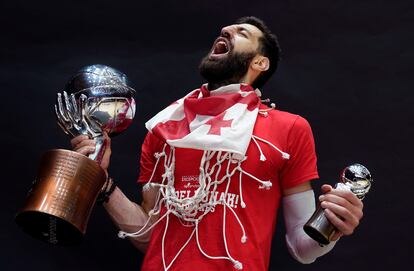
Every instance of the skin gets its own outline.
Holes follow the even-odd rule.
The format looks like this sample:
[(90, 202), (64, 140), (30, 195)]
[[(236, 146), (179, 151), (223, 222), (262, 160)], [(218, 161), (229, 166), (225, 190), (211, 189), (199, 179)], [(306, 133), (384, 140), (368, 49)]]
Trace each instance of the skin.
[[(324, 194), (319, 197), (320, 203), (325, 210), (325, 214), (330, 221), (338, 230), (332, 240), (336, 240), (343, 235), (351, 235), (358, 225), (363, 215), (363, 203), (354, 194), (348, 191), (342, 191), (333, 189), (330, 185), (325, 184), (321, 187)], [(137, 230), (144, 224), (148, 217), (148, 212), (154, 207), (156, 196), (158, 191), (154, 189), (143, 191), (143, 202), (139, 205), (132, 202), (123, 194), (121, 190), (117, 187), (111, 195), (110, 200), (103, 205), (116, 225), (123, 231), (132, 232)], [(232, 50), (239, 52), (256, 52), (259, 45), (259, 38), (264, 34), (256, 27), (249, 24), (235, 24), (223, 28), (221, 32), (221, 36), (226, 38), (232, 42)], [(269, 67), (269, 59), (257, 53), (251, 62), (248, 70), (245, 76), (241, 79), (240, 83), (244, 83), (251, 84), (261, 72), (266, 71)], [(95, 148), (95, 142), (86, 136), (82, 135), (72, 139), (71, 144), (74, 150), (84, 155), (88, 155), (94, 152)], [(101, 166), (105, 171), (108, 177), (107, 169), (110, 163), (111, 149), (111, 140), (106, 134), (106, 150), (101, 163)], [(283, 195), (286, 196), (306, 191), (312, 189), (310, 182), (306, 182), (292, 188), (283, 190)], [(128, 238), (139, 250), (145, 252), (149, 241), (149, 236), (142, 238)], [(213, 56), (211, 52), (209, 57), (218, 59), (226, 56)]]
[[(221, 32), (221, 36), (225, 37), (229, 39), (233, 45), (233, 50), (236, 52), (256, 52), (259, 46), (259, 38), (263, 35), (261, 31), (256, 27), (252, 25), (248, 24), (237, 24), (224, 27)], [(268, 58), (257, 53), (253, 59), (245, 76), (241, 79), (240, 83), (245, 83), (249, 84), (253, 83), (260, 73), (268, 70), (269, 66), (269, 60)]]

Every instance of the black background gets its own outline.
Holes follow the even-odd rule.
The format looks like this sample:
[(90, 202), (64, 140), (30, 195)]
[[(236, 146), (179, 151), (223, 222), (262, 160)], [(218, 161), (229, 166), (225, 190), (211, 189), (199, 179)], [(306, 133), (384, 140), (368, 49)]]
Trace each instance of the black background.
[(285, 247), (283, 223), (279, 223), (273, 244), (270, 270), (399, 270), (412, 267), (414, 253), (413, 214), (413, 126), (414, 96), (413, 92), (414, 28), (414, 4), (410, 1), (216, 1), (136, 1), (65, 1), (9, 1), (1, 4), (0, 18), (1, 36), (0, 52), (1, 126), (2, 161), (1, 165), (0, 270), (138, 270), (143, 256), (126, 241), (117, 238), (117, 232), (102, 208), (95, 208), (83, 244), (77, 247), (54, 247), (33, 239), (22, 232), (14, 223), (14, 215), (23, 202), (35, 174), (40, 155), (46, 150), (54, 148), (69, 148), (69, 140), (56, 125), (53, 110), (56, 93), (61, 90), (70, 76), (82, 66), (98, 63), (112, 66), (127, 74), (136, 86), (138, 111), (133, 124), (125, 133), (113, 139), (113, 153), (110, 173), (129, 197), (139, 201), (139, 191), (135, 181), (139, 172), (138, 163), (140, 147), (145, 131), (143, 123), (162, 108), (202, 83), (197, 68), (201, 57), (206, 54), (222, 27), (245, 15), (254, 15), (262, 18), (279, 37), (283, 53), (280, 69), (261, 91), (276, 103), (279, 109), (297, 113), (308, 119), (312, 126), (316, 142), (321, 180), (314, 183), (316, 190), (323, 183), (335, 183), (342, 168), (351, 162), (360, 162), (370, 169), (375, 179), (372, 190), (365, 200), (364, 218), (354, 234), (341, 240), (332, 252), (311, 265), (301, 265), (290, 258)]

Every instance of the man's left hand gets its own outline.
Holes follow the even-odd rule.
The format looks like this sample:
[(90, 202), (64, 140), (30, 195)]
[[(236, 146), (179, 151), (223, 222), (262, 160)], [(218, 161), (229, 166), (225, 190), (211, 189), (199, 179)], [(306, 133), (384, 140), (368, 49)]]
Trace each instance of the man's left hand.
[(322, 186), (322, 190), (325, 194), (321, 195), (319, 198), (322, 208), (324, 208), (325, 214), (328, 219), (338, 230), (332, 238), (332, 242), (338, 239), (343, 235), (351, 235), (355, 229), (358, 225), (363, 216), (363, 204), (361, 200), (357, 198), (355, 194), (350, 191), (346, 191), (337, 189), (333, 189), (332, 186), (326, 184)]

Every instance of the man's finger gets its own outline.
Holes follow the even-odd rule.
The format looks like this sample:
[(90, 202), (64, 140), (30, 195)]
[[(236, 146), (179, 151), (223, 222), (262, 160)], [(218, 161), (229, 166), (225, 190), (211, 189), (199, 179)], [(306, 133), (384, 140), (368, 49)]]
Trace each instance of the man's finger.
[(322, 185), (321, 189), (323, 193), (327, 193), (333, 190), (332, 186), (327, 184), (323, 184), (325, 185)]
[(330, 210), (329, 209), (325, 209), (324, 212), (329, 221), (342, 233), (345, 235), (349, 235), (353, 233), (353, 230), (354, 228), (347, 224), (334, 213)]
[(86, 156), (87, 156), (95, 151), (95, 146), (87, 146), (83, 147), (79, 149), (76, 150), (76, 152), (77, 152)]
[(331, 241), (336, 241), (341, 237), (343, 236), (343, 233), (339, 231), (336, 231), (333, 236), (332, 235)]
[(86, 135), (81, 135), (77, 136), (71, 139), (70, 144), (71, 142), (72, 147), (74, 147), (82, 141), (85, 140), (89, 139), (90, 138)]
[(332, 193), (326, 193), (328, 194), (321, 195), (319, 198), (320, 201), (326, 201), (334, 203), (349, 209), (354, 206), (345, 198), (339, 196)]
[(87, 139), (80, 142), (80, 143), (73, 147), (74, 151), (78, 151), (77, 150), (87, 146), (91, 147), (95, 147), (96, 143), (95, 140), (91, 139)]
[(334, 190), (330, 191), (330, 194), (336, 195), (340, 197), (344, 198), (349, 201), (352, 205), (360, 207), (364, 206), (363, 205), (362, 201), (353, 193), (351, 191), (336, 189), (332, 189)]
[(341, 221), (353, 228), (355, 228), (359, 223), (359, 219), (349, 210), (339, 205), (329, 202), (325, 201), (321, 203), (322, 208), (327, 209), (332, 212), (338, 217), (342, 218)]

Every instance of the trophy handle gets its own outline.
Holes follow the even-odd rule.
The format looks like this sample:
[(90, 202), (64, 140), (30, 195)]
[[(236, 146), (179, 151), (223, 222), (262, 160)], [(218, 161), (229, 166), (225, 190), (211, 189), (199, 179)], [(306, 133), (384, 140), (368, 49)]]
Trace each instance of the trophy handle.
[(100, 135), (92, 139), (95, 139), (96, 145), (94, 153), (90, 154), (88, 157), (93, 160), (95, 160), (99, 165), (101, 162), (106, 149), (106, 140), (103, 135)]

